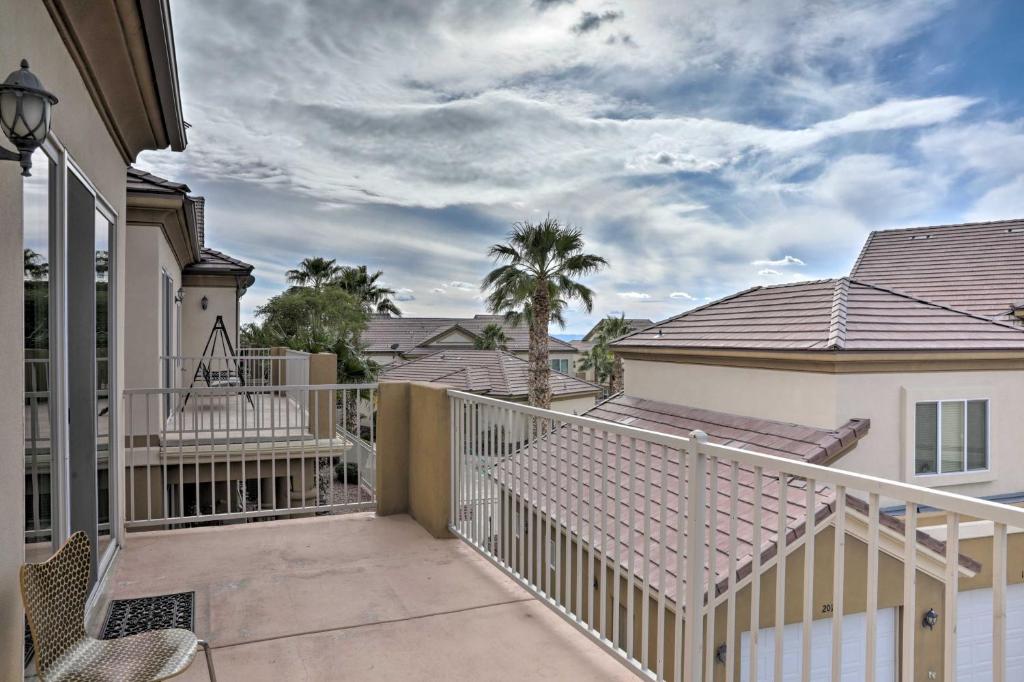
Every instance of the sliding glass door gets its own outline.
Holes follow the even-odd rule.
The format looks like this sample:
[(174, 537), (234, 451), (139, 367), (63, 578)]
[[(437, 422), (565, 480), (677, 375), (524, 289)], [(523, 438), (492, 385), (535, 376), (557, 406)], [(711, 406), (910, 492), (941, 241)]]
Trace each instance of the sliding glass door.
[(91, 577), (94, 583), (109, 563), (115, 549), (118, 470), (116, 376), (116, 217), (86, 177), (54, 142), (34, 157), (34, 169), (42, 169), (24, 182), (25, 467), (26, 555), (30, 562), (44, 558), (71, 533), (81, 530), (88, 534), (93, 550)]

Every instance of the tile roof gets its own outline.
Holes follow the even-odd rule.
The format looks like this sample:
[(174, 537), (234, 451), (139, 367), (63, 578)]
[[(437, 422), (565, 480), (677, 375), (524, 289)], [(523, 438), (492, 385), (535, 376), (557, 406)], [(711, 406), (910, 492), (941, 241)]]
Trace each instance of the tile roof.
[(201, 258), (199, 262), (190, 264), (183, 269), (183, 274), (194, 275), (216, 275), (220, 274), (233, 275), (249, 275), (253, 271), (254, 266), (224, 253), (204, 246), (201, 250)]
[[(501, 325), (509, 339), (508, 350), (512, 352), (525, 352), (529, 350), (529, 331), (526, 325), (511, 326), (505, 323), (503, 316), (478, 314), (471, 318), (411, 317), (390, 317), (376, 316), (371, 319), (362, 335), (362, 339), (370, 353), (387, 353), (416, 354), (431, 353), (443, 346), (426, 346), (416, 349), (428, 340), (441, 336), (447, 331), (457, 326), (473, 335), (480, 334), (485, 326), (491, 323)], [(553, 337), (549, 337), (549, 348), (553, 351), (573, 351), (572, 345)], [(399, 345), (394, 352), (391, 347), (394, 343)]]
[[(460, 390), (497, 397), (514, 398), (527, 398), (529, 362), (504, 351), (482, 350), (443, 350), (421, 358), (386, 366), (380, 373), (380, 381), (426, 381), (442, 383)], [(573, 395), (596, 395), (602, 389), (595, 384), (552, 370), (550, 376), (551, 393), (555, 398)]]
[(928, 300), (989, 317), (1005, 314), (1015, 304), (1024, 302), (1024, 219), (875, 231), (870, 234), (851, 273), (853, 278), (891, 288)]
[(127, 172), (126, 184), (128, 191), (137, 191), (166, 194), (187, 194), (190, 190), (187, 184), (170, 181), (129, 165)]
[(754, 287), (692, 310), (619, 340), (612, 345), (621, 350), (637, 347), (670, 348), (807, 351), (936, 350), (1024, 350), (1024, 331), (1013, 325), (924, 300), (892, 289), (850, 278), (842, 278), (763, 287)]
[[(589, 542), (598, 557), (601, 553), (642, 577), (647, 575), (655, 591), (663, 586), (667, 599), (675, 601), (677, 550), (684, 538), (678, 525), (680, 453), (638, 440), (634, 452), (625, 438), (619, 439), (597, 428), (566, 423), (525, 450), (527, 473), (506, 462), (495, 473), (500, 482), (512, 474), (512, 488), (523, 495), (528, 488), (531, 502), (544, 510), (539, 490), (555, 504), (551, 490), (558, 488), (556, 517)], [(618, 396), (594, 407), (584, 416), (677, 434), (700, 428), (719, 444), (733, 435), (721, 425), (731, 419), (745, 420), (750, 433), (769, 437), (767, 441), (748, 443), (745, 449), (766, 454), (788, 451), (791, 458), (820, 457), (820, 447), (807, 447), (817, 438), (824, 443), (845, 430), (848, 448), (868, 429), (851, 423), (832, 432), (659, 403)], [(734, 479), (731, 463), (720, 461), (708, 478), (708, 520), (712, 503), (717, 511), (717, 542), (713, 556), (716, 573), (716, 594), (723, 594), (727, 586), (731, 491)], [(737, 488), (737, 568), (741, 579), (752, 571), (756, 474), (750, 467), (737, 465), (735, 480)], [(765, 470), (760, 485), (762, 500), (760, 551), (763, 563), (776, 555), (781, 514), (779, 474)], [(804, 534), (807, 511), (806, 480), (791, 478), (787, 480), (787, 501), (784, 527), (789, 545)], [(818, 484), (814, 496), (814, 515), (819, 529), (835, 509), (836, 495), (831, 487)], [(922, 547), (942, 556), (945, 544), (920, 531), (917, 538)], [(900, 536), (905, 532), (901, 521), (882, 513), (881, 525)], [(868, 509), (863, 500), (847, 494), (848, 508), (865, 515)], [(961, 555), (960, 564), (966, 570), (976, 572), (981, 565)], [(650, 551), (646, 556), (641, 528), (650, 524)], [(711, 475), (717, 475), (717, 495), (712, 494)], [(630, 527), (634, 528), (635, 542), (629, 543)], [(664, 555), (659, 538), (665, 532)], [(665, 507), (664, 530), (660, 520)], [(557, 472), (550, 464), (559, 462)], [(753, 442), (759, 438), (744, 435)]]
[[(625, 321), (631, 331), (638, 331), (654, 325), (654, 321), (646, 318), (627, 318)], [(583, 337), (582, 341), (587, 342), (592, 341), (600, 330), (606, 318), (604, 318), (596, 323)]]

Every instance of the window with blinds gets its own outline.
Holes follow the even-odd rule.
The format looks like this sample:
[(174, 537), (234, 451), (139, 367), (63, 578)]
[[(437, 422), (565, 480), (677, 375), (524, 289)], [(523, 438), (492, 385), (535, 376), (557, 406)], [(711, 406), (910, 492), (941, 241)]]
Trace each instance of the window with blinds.
[(988, 468), (988, 401), (984, 400), (917, 402), (915, 414), (915, 470), (916, 474), (956, 473)]

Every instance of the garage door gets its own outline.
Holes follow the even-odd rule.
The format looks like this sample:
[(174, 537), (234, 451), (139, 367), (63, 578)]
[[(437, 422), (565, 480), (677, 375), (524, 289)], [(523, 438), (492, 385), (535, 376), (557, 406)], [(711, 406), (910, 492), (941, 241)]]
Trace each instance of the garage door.
[[(852, 614), (843, 618), (842, 681), (847, 682), (862, 682), (865, 678), (866, 638), (866, 618), (864, 614)], [(876, 679), (880, 682), (896, 680), (896, 609), (879, 609), (877, 615)], [(811, 680), (830, 680), (831, 668), (832, 625), (830, 619), (816, 620), (812, 625), (811, 644)], [(797, 682), (801, 679), (802, 651), (802, 623), (784, 626), (784, 647), (783, 682)], [(774, 676), (774, 647), (775, 627), (759, 630), (758, 663), (757, 682), (771, 682)], [(750, 682), (749, 667), (750, 633), (743, 633), (741, 639), (741, 682)]]
[[(957, 681), (962, 682), (989, 682), (992, 678), (992, 589), (980, 589), (960, 593), (957, 602)], [(1014, 674), (1021, 674), (1024, 669), (1024, 584), (1007, 585), (1007, 668), (1012, 680)]]

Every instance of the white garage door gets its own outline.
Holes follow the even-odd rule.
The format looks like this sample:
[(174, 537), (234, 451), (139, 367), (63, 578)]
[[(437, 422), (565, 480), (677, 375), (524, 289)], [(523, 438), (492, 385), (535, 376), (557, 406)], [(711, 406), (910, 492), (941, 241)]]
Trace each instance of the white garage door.
[[(842, 681), (847, 682), (862, 682), (865, 678), (866, 638), (866, 618), (864, 614), (852, 614), (843, 618)], [(896, 609), (880, 609), (877, 613), (876, 678), (879, 682), (896, 680)], [(812, 625), (811, 644), (811, 680), (829, 680), (831, 672), (832, 623), (830, 619), (816, 620)], [(782, 682), (797, 682), (801, 679), (802, 651), (802, 623), (784, 626), (784, 676)], [(757, 681), (772, 682), (774, 675), (774, 628), (766, 628), (759, 631)], [(741, 682), (750, 682), (749, 667), (750, 633), (743, 633), (741, 639)]]
[[(992, 680), (992, 589), (980, 589), (960, 593), (957, 602), (957, 681), (962, 682), (987, 682)], [(1016, 673), (1024, 676), (1024, 641), (1024, 584), (1007, 585), (1007, 668), (1011, 680)]]

